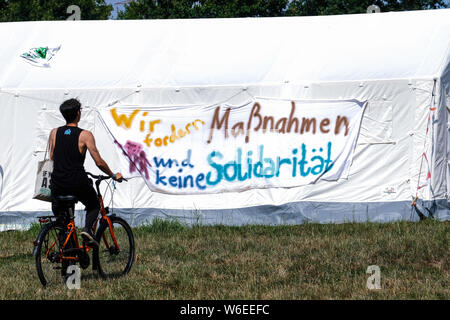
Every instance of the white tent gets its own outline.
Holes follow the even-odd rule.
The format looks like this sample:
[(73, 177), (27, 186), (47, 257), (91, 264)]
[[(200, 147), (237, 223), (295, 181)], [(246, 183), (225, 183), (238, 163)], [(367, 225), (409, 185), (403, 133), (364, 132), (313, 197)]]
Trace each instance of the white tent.
[[(429, 208), (437, 219), (449, 220), (450, 171), (448, 159), (450, 148), (448, 125), (450, 100), (450, 9), (423, 11), (312, 17), (122, 21), (65, 21), (0, 23), (0, 113), (0, 229), (26, 227), (36, 216), (50, 213), (50, 204), (32, 199), (38, 161), (43, 159), (50, 128), (64, 124), (58, 108), (65, 99), (76, 97), (83, 103), (83, 116), (80, 126), (94, 133), (100, 153), (115, 171), (123, 163), (100, 120), (98, 111), (116, 104), (124, 105), (173, 106), (209, 105), (231, 100), (236, 105), (248, 101), (249, 97), (292, 100), (336, 100), (353, 99), (367, 101), (351, 166), (347, 178), (287, 188), (252, 188), (247, 190), (209, 194), (169, 194), (150, 191), (142, 178), (135, 178), (117, 188), (114, 197), (115, 210), (135, 226), (157, 217), (174, 218), (190, 223), (219, 224), (295, 224), (307, 221), (321, 222), (416, 220), (417, 216), (410, 206), (413, 197), (418, 196), (423, 207)], [(32, 47), (59, 48), (47, 67), (36, 66), (20, 56)], [(85, 163), (88, 171), (97, 172), (89, 155)]]

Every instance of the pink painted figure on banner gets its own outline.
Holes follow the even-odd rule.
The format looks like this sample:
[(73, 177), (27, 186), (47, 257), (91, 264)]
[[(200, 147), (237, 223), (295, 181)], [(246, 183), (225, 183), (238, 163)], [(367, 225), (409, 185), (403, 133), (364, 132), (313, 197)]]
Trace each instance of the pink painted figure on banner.
[(127, 141), (123, 147), (119, 142), (115, 141), (119, 146), (127, 157), (128, 157), (130, 161), (130, 165), (129, 172), (132, 173), (136, 171), (136, 166), (140, 167), (139, 168), (140, 172), (144, 174), (146, 179), (149, 179), (148, 167), (151, 167), (151, 165), (147, 158), (144, 150), (141, 144), (131, 141), (127, 140)]

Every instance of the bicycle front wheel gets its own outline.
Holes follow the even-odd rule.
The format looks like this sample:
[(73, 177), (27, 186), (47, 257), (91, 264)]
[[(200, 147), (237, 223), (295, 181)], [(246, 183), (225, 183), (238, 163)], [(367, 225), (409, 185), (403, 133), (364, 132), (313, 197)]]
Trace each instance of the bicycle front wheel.
[(38, 236), (37, 246), (35, 250), (35, 260), (38, 276), (43, 286), (46, 286), (58, 284), (62, 284), (66, 279), (66, 272), (69, 264), (66, 260), (61, 262), (60, 249), (64, 236), (64, 229), (59, 225), (55, 223), (50, 223), (43, 228)]
[(112, 229), (108, 223), (102, 223), (97, 233), (96, 239), (100, 246), (94, 251), (98, 271), (101, 277), (106, 278), (113, 278), (126, 275), (130, 270), (134, 261), (135, 252), (134, 237), (130, 227), (126, 221), (118, 217), (112, 216), (114, 217), (110, 217)]

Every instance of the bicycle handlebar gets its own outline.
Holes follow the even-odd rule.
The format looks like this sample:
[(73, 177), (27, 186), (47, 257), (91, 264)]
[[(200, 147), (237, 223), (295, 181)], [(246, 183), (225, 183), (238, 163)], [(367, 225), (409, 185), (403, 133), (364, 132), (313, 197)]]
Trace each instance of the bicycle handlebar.
[[(95, 175), (89, 172), (86, 172), (88, 176), (90, 176), (98, 181), (106, 180), (108, 179), (112, 179), (112, 177), (111, 176), (99, 175)], [(123, 180), (124, 181), (128, 181), (127, 179), (123, 178), (119, 181), (120, 180), (114, 180), (120, 182)]]

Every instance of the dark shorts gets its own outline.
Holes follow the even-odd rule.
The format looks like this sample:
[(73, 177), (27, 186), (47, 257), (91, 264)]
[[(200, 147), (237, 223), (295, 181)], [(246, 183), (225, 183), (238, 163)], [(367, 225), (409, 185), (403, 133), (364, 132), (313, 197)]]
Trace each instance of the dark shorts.
[(60, 188), (53, 185), (50, 186), (52, 194), (52, 209), (53, 213), (57, 216), (61, 214), (65, 208), (54, 198), (57, 196), (71, 195), (76, 197), (86, 208), (87, 212), (94, 210), (100, 210), (100, 205), (98, 197), (91, 180), (89, 179), (87, 184), (75, 187)]

